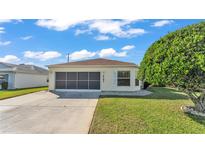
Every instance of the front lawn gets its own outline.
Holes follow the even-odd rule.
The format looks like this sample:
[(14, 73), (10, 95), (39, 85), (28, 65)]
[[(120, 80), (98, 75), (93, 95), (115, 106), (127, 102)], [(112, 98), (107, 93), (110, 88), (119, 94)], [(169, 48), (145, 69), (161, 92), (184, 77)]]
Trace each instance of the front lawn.
[(205, 119), (203, 119), (186, 114), (181, 111), (180, 107), (183, 105), (193, 105), (186, 95), (171, 88), (167, 88), (153, 87), (153, 88), (148, 89), (154, 93), (148, 96), (135, 98), (117, 97), (108, 97), (100, 98), (99, 100), (90, 129), (90, 133), (122, 133), (120, 134), (129, 133), (154, 134), (170, 134), (193, 133), (205, 133)]
[(9, 90), (1, 90), (0, 93), (0, 100), (4, 99), (18, 96), (23, 95), (30, 93), (41, 91), (46, 90), (48, 90), (48, 87), (39, 87), (37, 88), (29, 88), (23, 89)]

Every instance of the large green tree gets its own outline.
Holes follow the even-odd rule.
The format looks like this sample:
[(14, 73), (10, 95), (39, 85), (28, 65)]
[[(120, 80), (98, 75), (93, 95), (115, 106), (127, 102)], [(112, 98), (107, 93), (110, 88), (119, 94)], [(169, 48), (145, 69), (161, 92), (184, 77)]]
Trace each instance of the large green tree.
[(191, 25), (170, 33), (160, 39), (152, 44), (148, 49), (140, 65), (140, 68), (138, 74), (138, 78), (145, 81), (155, 85), (167, 85), (174, 86), (184, 91), (191, 99), (195, 105), (195, 109), (201, 112), (205, 112), (205, 59), (205, 21), (200, 23)]

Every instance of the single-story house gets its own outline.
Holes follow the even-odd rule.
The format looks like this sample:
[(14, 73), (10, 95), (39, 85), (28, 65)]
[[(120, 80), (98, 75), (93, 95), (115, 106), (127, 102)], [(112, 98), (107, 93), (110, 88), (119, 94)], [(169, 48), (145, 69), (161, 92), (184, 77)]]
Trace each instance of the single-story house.
[(75, 90), (80, 91), (118, 91), (136, 91), (141, 89), (141, 82), (136, 79), (136, 73), (138, 69), (137, 65), (133, 63), (119, 61), (99, 58), (100, 59), (94, 59), (82, 61), (70, 62), (58, 64), (50, 65), (48, 66), (49, 70), (49, 90), (54, 91), (71, 91)]
[(19, 64), (19, 65), (7, 63), (0, 62), (0, 89), (2, 88), (2, 84), (3, 82), (7, 82), (8, 84), (8, 89), (16, 89), (25, 88), (36, 87), (47, 86), (48, 84), (48, 70), (33, 65)]

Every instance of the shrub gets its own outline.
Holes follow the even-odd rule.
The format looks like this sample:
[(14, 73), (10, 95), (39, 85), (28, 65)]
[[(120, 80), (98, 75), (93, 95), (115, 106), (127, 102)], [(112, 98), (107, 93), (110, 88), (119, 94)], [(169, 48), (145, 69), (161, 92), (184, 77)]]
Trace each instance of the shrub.
[(2, 82), (2, 89), (4, 90), (8, 89), (8, 82)]
[[(138, 79), (143, 80), (152, 84), (153, 85), (171, 85), (180, 89), (187, 93), (196, 106), (196, 110), (205, 112), (205, 91), (202, 89), (205, 89), (205, 21), (200, 23), (191, 25), (183, 28), (174, 32), (168, 34), (152, 44), (148, 49), (140, 65), (140, 68), (138, 74)], [(200, 96), (195, 92), (201, 90), (201, 94)]]

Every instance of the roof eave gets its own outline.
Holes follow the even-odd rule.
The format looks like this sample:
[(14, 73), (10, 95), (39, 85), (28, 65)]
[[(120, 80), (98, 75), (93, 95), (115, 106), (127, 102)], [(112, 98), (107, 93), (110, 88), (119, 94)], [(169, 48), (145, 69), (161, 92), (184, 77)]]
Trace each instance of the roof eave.
[(138, 67), (138, 65), (133, 65), (135, 64), (131, 65), (49, 65), (46, 67), (51, 68), (68, 68), (79, 67), (77, 68), (84, 67)]

